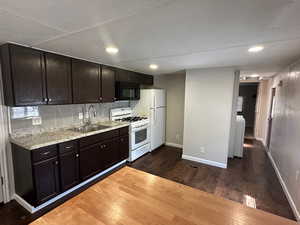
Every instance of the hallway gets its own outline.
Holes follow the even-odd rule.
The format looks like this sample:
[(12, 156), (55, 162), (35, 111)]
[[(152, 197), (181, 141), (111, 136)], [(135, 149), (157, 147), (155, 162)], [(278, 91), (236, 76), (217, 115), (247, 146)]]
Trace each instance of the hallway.
[(134, 162), (131, 166), (138, 169), (196, 188), (237, 202), (254, 206), (259, 209), (284, 217), (295, 220), (292, 210), (287, 200), (269, 159), (261, 143), (253, 139), (245, 139), (244, 152), (244, 159), (233, 158), (229, 160), (227, 169), (223, 169), (194, 162), (181, 159), (182, 149), (164, 146)]

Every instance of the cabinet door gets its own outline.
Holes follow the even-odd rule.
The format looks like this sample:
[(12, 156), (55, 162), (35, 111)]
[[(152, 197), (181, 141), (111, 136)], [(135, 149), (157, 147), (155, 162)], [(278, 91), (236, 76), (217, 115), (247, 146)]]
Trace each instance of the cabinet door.
[(111, 102), (115, 101), (115, 71), (112, 69), (108, 67), (103, 66), (102, 69), (101, 77), (102, 83), (101, 81), (102, 87), (102, 102)]
[(108, 168), (114, 164), (118, 161), (118, 139), (111, 139), (113, 140), (106, 141), (101, 143), (100, 145), (101, 151), (101, 155), (102, 163), (104, 167), (104, 169)]
[(80, 149), (80, 174), (80, 178), (81, 180), (85, 180), (99, 172), (102, 168), (103, 167), (101, 159), (102, 155), (99, 143), (94, 145), (90, 146)]
[(129, 156), (129, 136), (128, 135), (120, 137), (119, 142), (119, 161), (121, 161), (128, 158)]
[(58, 167), (58, 160), (56, 156), (55, 158), (53, 158), (36, 163), (33, 166), (34, 177), (36, 190), (36, 195), (37, 205), (38, 205), (50, 199), (59, 194), (59, 188)]
[(100, 95), (101, 91), (100, 86), (100, 66), (97, 64), (81, 60), (72, 59), (72, 68), (73, 90), (73, 102), (76, 103), (95, 103), (100, 102)]
[(46, 97), (45, 80), (44, 66), (43, 55), (41, 51), (36, 50), (20, 46), (11, 45), (10, 48), (11, 63), (12, 75), (14, 94), (15, 105), (18, 106), (30, 105), (47, 104), (45, 97)]
[(79, 154), (76, 152), (70, 152), (60, 155), (60, 178), (61, 190), (64, 191), (74, 186), (79, 183)]
[(49, 53), (45, 53), (46, 76), (47, 84), (47, 96), (48, 104), (72, 104), (72, 99), (71, 66), (71, 59), (67, 57)]

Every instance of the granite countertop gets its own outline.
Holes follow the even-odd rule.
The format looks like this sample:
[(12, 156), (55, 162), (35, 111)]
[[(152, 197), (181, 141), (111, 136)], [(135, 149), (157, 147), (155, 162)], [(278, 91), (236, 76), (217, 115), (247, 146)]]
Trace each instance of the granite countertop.
[(106, 122), (97, 123), (96, 125), (99, 125), (108, 126), (108, 128), (98, 130), (89, 132), (83, 133), (76, 131), (70, 129), (72, 128), (67, 128), (58, 130), (31, 135), (27, 135), (18, 137), (14, 137), (12, 134), (10, 137), (10, 141), (15, 144), (29, 150), (32, 150), (51, 145), (60, 143), (77, 139), (101, 133), (120, 128), (124, 127), (129, 126), (129, 123), (122, 122), (108, 121)]

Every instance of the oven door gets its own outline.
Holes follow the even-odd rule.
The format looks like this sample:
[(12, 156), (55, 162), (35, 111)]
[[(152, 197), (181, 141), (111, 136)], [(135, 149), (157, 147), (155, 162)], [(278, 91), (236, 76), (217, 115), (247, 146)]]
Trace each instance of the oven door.
[(134, 150), (148, 143), (149, 143), (150, 139), (150, 132), (149, 125), (143, 125), (138, 127), (132, 128), (131, 137), (131, 150)]

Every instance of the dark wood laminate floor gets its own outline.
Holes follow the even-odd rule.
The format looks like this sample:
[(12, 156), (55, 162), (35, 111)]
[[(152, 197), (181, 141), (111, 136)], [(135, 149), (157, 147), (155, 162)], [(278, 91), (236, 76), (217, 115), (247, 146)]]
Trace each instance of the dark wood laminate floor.
[(186, 160), (181, 159), (182, 149), (164, 146), (151, 153), (148, 154), (132, 163), (131, 166), (137, 169), (175, 181), (231, 200), (245, 204), (246, 198), (254, 198), (256, 203), (256, 208), (284, 217), (295, 220), (295, 218), (269, 159), (261, 143), (253, 139), (246, 139), (244, 151), (244, 157), (241, 159), (235, 158), (229, 160), (228, 169), (223, 169)]
[[(243, 203), (246, 194), (256, 199), (257, 208), (291, 219), (295, 219), (291, 209), (285, 196), (270, 162), (262, 147), (259, 142), (247, 139), (245, 151), (245, 155), (243, 159), (236, 159), (229, 160), (228, 169), (223, 169), (210, 166), (181, 159), (182, 150), (180, 149), (165, 146), (135, 161), (131, 166), (138, 169), (202, 190), (239, 202)], [(73, 196), (71, 195), (34, 214), (28, 212), (15, 201), (0, 206), (0, 225), (23, 225), (28, 224)], [(84, 188), (76, 193), (81, 192)]]

